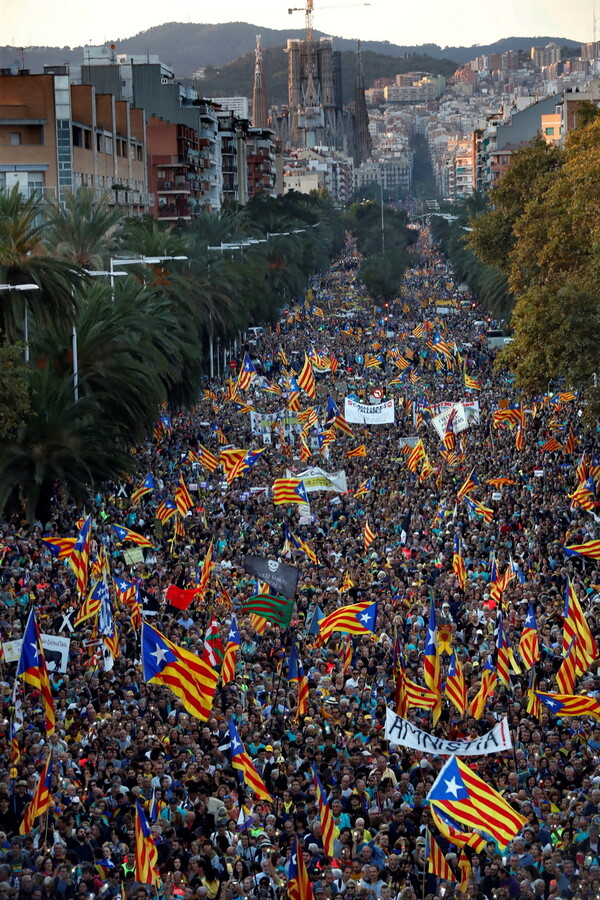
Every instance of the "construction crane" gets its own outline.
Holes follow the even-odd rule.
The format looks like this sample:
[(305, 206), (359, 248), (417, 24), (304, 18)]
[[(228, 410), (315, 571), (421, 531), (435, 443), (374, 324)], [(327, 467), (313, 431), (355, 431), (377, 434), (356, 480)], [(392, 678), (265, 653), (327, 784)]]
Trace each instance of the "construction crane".
[[(313, 20), (314, 4), (313, 0), (306, 0), (306, 5), (303, 7), (288, 8), (288, 14), (300, 11), (305, 12), (306, 35), (306, 40), (309, 45), (312, 41), (313, 35)], [(331, 6), (320, 6), (316, 9), (341, 9), (351, 7), (366, 6), (370, 6), (371, 2), (361, 2)]]

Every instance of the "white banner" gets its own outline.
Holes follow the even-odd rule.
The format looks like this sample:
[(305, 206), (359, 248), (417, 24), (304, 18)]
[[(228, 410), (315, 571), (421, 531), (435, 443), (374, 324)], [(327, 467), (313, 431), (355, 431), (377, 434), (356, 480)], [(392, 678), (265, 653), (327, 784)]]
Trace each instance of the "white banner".
[(262, 413), (254, 411), (250, 411), (250, 424), (251, 430), (254, 435), (261, 435), (270, 434), (273, 427), (282, 424), (286, 437), (294, 433), (299, 433), (301, 429), (300, 424), (296, 415), (285, 409), (276, 412), (268, 413)]
[[(470, 424), (479, 424), (480, 418), (480, 405), (478, 400), (472, 400), (464, 399), (458, 402), (464, 409), (465, 415)], [(458, 404), (450, 401), (443, 401), (431, 406), (432, 415), (436, 415), (439, 413), (452, 408)]]
[(442, 739), (423, 731), (408, 721), (394, 713), (391, 709), (387, 708), (386, 717), (385, 735), (391, 746), (401, 746), (420, 751), (424, 753), (436, 755), (477, 756), (486, 755), (512, 749), (512, 741), (506, 717), (497, 723), (492, 730), (476, 739), (464, 741), (453, 741)]
[(372, 404), (362, 404), (347, 397), (345, 399), (345, 418), (349, 423), (364, 424), (379, 424), (394, 423), (395, 419), (394, 410), (394, 400), (388, 400), (380, 403)]
[(307, 493), (319, 491), (334, 491), (337, 493), (347, 493), (347, 482), (345, 470), (340, 470), (329, 473), (319, 467), (311, 467), (303, 472), (295, 473), (290, 473), (289, 477), (301, 478)]
[[(40, 634), (41, 641), (49, 672), (56, 671), (62, 673), (66, 673), (71, 639), (59, 636), (44, 634)], [(21, 651), (22, 639), (17, 639), (2, 644), (5, 661), (9, 663), (18, 661)]]
[(471, 403), (441, 404), (434, 408), (442, 410), (430, 421), (442, 441), (446, 432), (446, 428), (448, 420), (452, 412), (455, 411), (455, 416), (453, 420), (453, 431), (456, 435), (461, 432), (480, 421), (478, 400)]

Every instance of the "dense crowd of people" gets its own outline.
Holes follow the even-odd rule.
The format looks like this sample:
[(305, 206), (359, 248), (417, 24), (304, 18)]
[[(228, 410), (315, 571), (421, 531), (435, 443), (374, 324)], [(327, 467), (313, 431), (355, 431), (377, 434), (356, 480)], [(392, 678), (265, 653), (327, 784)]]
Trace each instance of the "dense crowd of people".
[[(538, 718), (526, 710), (529, 674), (517, 652), (529, 605), (534, 604), (542, 654), (535, 671), (539, 690), (554, 691), (561, 655), (564, 596), (568, 577), (596, 634), (600, 578), (594, 562), (565, 556), (564, 546), (598, 538), (598, 518), (570, 501), (581, 457), (593, 460), (596, 440), (568, 386), (550, 385), (548, 396), (527, 400), (522, 450), (516, 446), (514, 428), (493, 426), (493, 411), (522, 402), (508, 372), (494, 366), (496, 350), (487, 346), (488, 323), (422, 231), (397, 300), (381, 307), (365, 294), (360, 282), (360, 259), (350, 238), (345, 252), (272, 329), (257, 330), (244, 345), (258, 373), (242, 397), (227, 401), (227, 383), (212, 381), (194, 411), (173, 414), (137, 453), (139, 479), (152, 472), (156, 489), (132, 505), (133, 484), (115, 484), (92, 499), (92, 559), (105, 547), (113, 574), (139, 585), (149, 619), (177, 645), (201, 655), (214, 620), (224, 645), (235, 613), (241, 636), (234, 681), (218, 687), (208, 721), (193, 719), (172, 692), (142, 680), (139, 633), (126, 606), (118, 607), (119, 651), (111, 668), (101, 656), (93, 620), (72, 631), (68, 614), (80, 605), (72, 569), (52, 554), (42, 536), (75, 536), (82, 510), (68, 505), (58, 487), (48, 522), (2, 522), (0, 600), (3, 648), (0, 795), (0, 900), (179, 897), (188, 900), (277, 900), (286, 896), (292, 839), (298, 836), (315, 900), (416, 900), (600, 898), (600, 727), (590, 719), (558, 718), (543, 706)], [(428, 710), (409, 709), (410, 722), (451, 740), (485, 734), (500, 718), (508, 717), (514, 749), (476, 758), (473, 769), (526, 817), (527, 825), (506, 849), (489, 840), (483, 853), (470, 852), (471, 876), (461, 892), (457, 848), (436, 832), (426, 797), (445, 759), (387, 744), (384, 727), (386, 706), (394, 708), (394, 643), (400, 638), (407, 677), (424, 686), (423, 653), (431, 597), (465, 672), (469, 701), (478, 693), (485, 661), (495, 662), (498, 606), (515, 656), (510, 690), (499, 684), (480, 717), (460, 716), (446, 698), (436, 726)], [(50, 674), (58, 729), (47, 738), (40, 695), (25, 684), (14, 695), (15, 663), (7, 645), (20, 637), (32, 603), (42, 632), (70, 638), (67, 671)], [(268, 624), (264, 632), (240, 607), (258, 586), (243, 567), (246, 554), (281, 559), (301, 569), (291, 628)], [(307, 433), (310, 460), (299, 459), (299, 426), (252, 427), (252, 414), (285, 411), (292, 369), (299, 374), (306, 354), (338, 363), (315, 367), (317, 399), (301, 394), (301, 411), (318, 405), (316, 426)], [(272, 481), (311, 465), (345, 473), (348, 490), (310, 492), (310, 509), (272, 505)], [(350, 659), (341, 634), (318, 646), (315, 615), (361, 599), (379, 601), (376, 632), (352, 637)], [(347, 395), (363, 402), (394, 398), (395, 424), (351, 425), (353, 436), (333, 428), (335, 439), (320, 449), (330, 396), (342, 414)], [(135, 800), (144, 805), (157, 846), (161, 886), (156, 890), (137, 881), (134, 859)], [(198, 460), (201, 444), (217, 456), (224, 447), (266, 449), (254, 466), (227, 485), (221, 470), (211, 473)], [(470, 401), (477, 414), (449, 452), (430, 423), (440, 404)], [(231, 718), (273, 799), (259, 802), (231, 765), (228, 726)], [(22, 836), (21, 822), (48, 753), (53, 753), (53, 808)], [(167, 586), (193, 587), (212, 539), (215, 565), (205, 596), (180, 613), (164, 600)], [(160, 501), (172, 496), (182, 473), (195, 502), (179, 530), (154, 518)], [(316, 765), (338, 830), (333, 858), (325, 854), (312, 768)], [(309, 680), (307, 714), (297, 717), (297, 686), (287, 680), (287, 661), (293, 639)], [(428, 873), (425, 846), (428, 830), (436, 837), (457, 880), (444, 880)], [(408, 469), (403, 439), (421, 437), (433, 470), (426, 478)], [(118, 540), (112, 525), (121, 524), (149, 538), (154, 547), (132, 555)], [(469, 496), (493, 511), (490, 522), (473, 512), (456, 493), (474, 468), (478, 483)], [(595, 696), (600, 680), (594, 663), (578, 680), (575, 692)], [(452, 566), (454, 537), (461, 535), (467, 582), (463, 589)], [(490, 590), (493, 567), (514, 572), (499, 603)], [(309, 546), (319, 561), (286, 540), (290, 530)], [(367, 520), (376, 537), (366, 551), (362, 533)], [(443, 359), (433, 346), (438, 338), (451, 348)], [(17, 710), (18, 755), (11, 742)], [(345, 456), (364, 443), (366, 456)], [(541, 449), (554, 436), (558, 449)], [(467, 390), (465, 373), (479, 384)], [(353, 495), (368, 480), (366, 494)]]

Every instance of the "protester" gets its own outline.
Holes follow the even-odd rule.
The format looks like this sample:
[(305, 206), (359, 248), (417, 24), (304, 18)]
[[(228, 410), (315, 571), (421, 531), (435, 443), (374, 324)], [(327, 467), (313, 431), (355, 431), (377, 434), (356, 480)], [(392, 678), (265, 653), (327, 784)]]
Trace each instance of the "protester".
[[(564, 547), (599, 539), (598, 517), (569, 498), (583, 479), (599, 477), (594, 432), (585, 430), (585, 409), (564, 385), (550, 386), (549, 396), (524, 400), (486, 343), (487, 320), (422, 231), (398, 299), (382, 308), (366, 295), (359, 278), (360, 261), (351, 238), (341, 259), (310, 285), (312, 297), (289, 308), (276, 327), (245, 343), (236, 367), (243, 374), (246, 351), (260, 373), (231, 401), (231, 385), (213, 380), (195, 410), (163, 416), (154, 438), (136, 449), (139, 478), (134, 485), (111, 484), (82, 511), (66, 503), (58, 490), (47, 523), (2, 522), (3, 723), (0, 738), (0, 895), (21, 900), (97, 897), (272, 900), (285, 897), (295, 839), (317, 900), (414, 900), (418, 898), (597, 897), (600, 890), (600, 732), (588, 719), (555, 715), (546, 707), (528, 713), (529, 671), (517, 649), (531, 605), (535, 612), (541, 656), (536, 666), (537, 690), (558, 693), (556, 676), (562, 660), (564, 596), (570, 582), (596, 635), (600, 577), (594, 559), (565, 555)], [(499, 682), (479, 717), (463, 715), (445, 698), (435, 727), (429, 710), (410, 707), (405, 718), (425, 731), (453, 740), (476, 738), (507, 717), (514, 749), (473, 759), (473, 769), (526, 819), (527, 825), (505, 850), (490, 842), (482, 853), (466, 851), (471, 873), (461, 887), (460, 851), (437, 832), (426, 797), (447, 759), (404, 747), (391, 748), (385, 737), (386, 708), (396, 708), (394, 646), (400, 640), (407, 677), (424, 689), (424, 653), (432, 596), (439, 626), (464, 669), (469, 703), (478, 693), (487, 659), (497, 666), (498, 609), (514, 655), (509, 690)], [(240, 635), (233, 680), (218, 686), (207, 721), (196, 720), (169, 688), (143, 682), (139, 625), (126, 602), (117, 603), (117, 655), (107, 654), (93, 616), (71, 630), (79, 602), (74, 571), (41, 538), (77, 537), (82, 512), (91, 513), (91, 560), (104, 548), (112, 575), (139, 589), (143, 617), (172, 641), (219, 668), (234, 615)], [(21, 638), (32, 606), (42, 634), (70, 639), (66, 672), (52, 656), (51, 686), (57, 731), (47, 738), (41, 693), (24, 682), (13, 696), (16, 667), (12, 642)], [(243, 563), (247, 555), (283, 561), (300, 569), (293, 618), (288, 628), (248, 616), (241, 607), (260, 587)], [(317, 465), (332, 474), (344, 470), (347, 490), (309, 491), (309, 507), (272, 504), (272, 481)], [(316, 399), (300, 391), (300, 410), (318, 405), (315, 427), (305, 435), (311, 456), (300, 459), (300, 430), (294, 411), (268, 425), (256, 424), (254, 414), (283, 411), (308, 353), (314, 364)], [(378, 601), (375, 633), (347, 637), (337, 632), (320, 646), (318, 618), (356, 600)], [(346, 396), (362, 403), (395, 400), (394, 424), (350, 425), (352, 435), (333, 425), (324, 442), (329, 395), (343, 417)], [(139, 883), (135, 860), (136, 801), (144, 809), (157, 850), (158, 888)], [(202, 446), (216, 456), (227, 447), (266, 451), (232, 483), (202, 465)], [(18, 831), (49, 753), (53, 762), (52, 809), (24, 836)], [(230, 762), (230, 720), (272, 799), (260, 801)], [(473, 411), (469, 426), (444, 442), (431, 423), (442, 404), (465, 402)], [(181, 474), (194, 502), (187, 515), (161, 523), (154, 517), (162, 501), (174, 498)], [(212, 540), (214, 567), (202, 596), (183, 609), (168, 603), (165, 591), (197, 588)], [(334, 853), (328, 854), (312, 776), (315, 765), (336, 827)], [(428, 830), (446, 855), (455, 880), (428, 874), (424, 848)], [(307, 712), (297, 717), (298, 685), (287, 680), (292, 640), (308, 680)], [(493, 411), (520, 407), (525, 409), (522, 449), (517, 446), (517, 427), (494, 427)], [(420, 437), (432, 469), (411, 472), (402, 444)], [(574, 694), (598, 697), (600, 679), (594, 659), (577, 678)], [(493, 513), (487, 522), (456, 495), (474, 469), (477, 483), (467, 495)], [(115, 523), (149, 539), (150, 549), (118, 542)], [(454, 538), (461, 536), (465, 586), (453, 568)], [(155, 487), (133, 504), (132, 493), (149, 472)], [(512, 576), (499, 593), (496, 580), (509, 566)], [(450, 659), (446, 648), (441, 654), (444, 681)], [(365, 523), (375, 536), (365, 550)], [(364, 444), (366, 455), (346, 456)], [(18, 753), (10, 738), (17, 727)]]

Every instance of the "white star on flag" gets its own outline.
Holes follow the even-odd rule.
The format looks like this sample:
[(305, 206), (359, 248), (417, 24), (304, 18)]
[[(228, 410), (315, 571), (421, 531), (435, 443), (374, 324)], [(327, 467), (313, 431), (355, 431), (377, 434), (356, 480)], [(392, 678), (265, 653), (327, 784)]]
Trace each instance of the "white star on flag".
[(455, 776), (450, 780), (445, 780), (446, 788), (447, 793), (453, 794), (454, 798), (457, 798), (460, 785), (456, 781)]
[(162, 647), (158, 644), (156, 644), (156, 650), (149, 655), (156, 657), (156, 662), (159, 666), (167, 657), (168, 653), (167, 649)]

